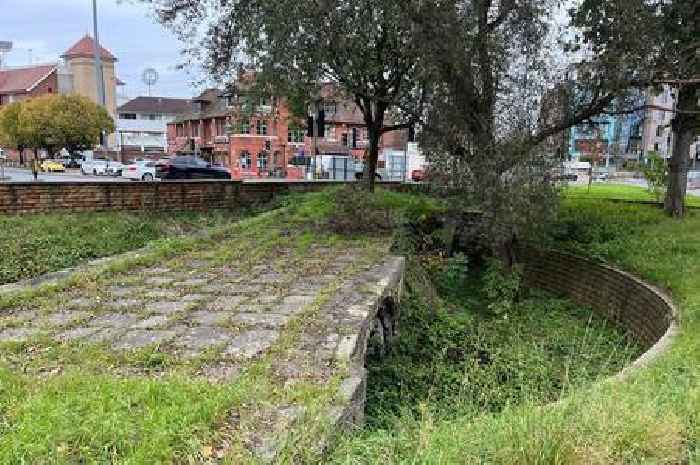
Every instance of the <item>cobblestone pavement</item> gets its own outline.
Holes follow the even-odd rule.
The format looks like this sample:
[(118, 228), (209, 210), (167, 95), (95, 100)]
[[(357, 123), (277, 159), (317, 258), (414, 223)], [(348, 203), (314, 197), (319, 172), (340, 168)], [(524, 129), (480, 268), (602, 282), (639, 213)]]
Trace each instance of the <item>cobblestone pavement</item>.
[(26, 306), (3, 311), (0, 320), (0, 343), (50, 339), (57, 343), (99, 344), (115, 352), (141, 349), (157, 345), (161, 351), (179, 359), (192, 359), (206, 354), (207, 363), (220, 365), (220, 372), (227, 373), (232, 370), (223, 363), (225, 359), (234, 365), (264, 353), (277, 341), (283, 328), (317, 300), (319, 293), (342, 282), (342, 275), (363, 255), (361, 250), (345, 250), (339, 255), (322, 246), (296, 262), (288, 251), (278, 253), (275, 261), (254, 266), (244, 272), (233, 265), (212, 265), (212, 260), (197, 258), (185, 259), (167, 266), (155, 266), (117, 276), (112, 284), (99, 285), (98, 289), (85, 292), (67, 291), (38, 306)]
[[(230, 253), (230, 241), (218, 247), (190, 252), (158, 263), (108, 275), (88, 277), (62, 291), (50, 292), (0, 310), (0, 360), (7, 366), (40, 380), (75, 367), (86, 373), (105, 373), (120, 376), (166, 377), (171, 372), (228, 386), (240, 382), (247, 375), (259, 389), (231, 417), (219, 442), (211, 447), (222, 456), (241, 441), (254, 456), (268, 461), (275, 457), (292, 425), (300, 424), (307, 408), (321, 402), (323, 390), (334, 391), (322, 400), (328, 403), (326, 412), (335, 416), (334, 423), (355, 421), (350, 416), (362, 411), (364, 403), (364, 354), (371, 323), (386, 285), (385, 277), (396, 271), (396, 261), (387, 257), (387, 244), (379, 241), (356, 243), (349, 241), (315, 243), (301, 250), (296, 246), (285, 247), (276, 242), (267, 251), (247, 256), (242, 246)], [(317, 393), (305, 401), (299, 400), (311, 392)]]

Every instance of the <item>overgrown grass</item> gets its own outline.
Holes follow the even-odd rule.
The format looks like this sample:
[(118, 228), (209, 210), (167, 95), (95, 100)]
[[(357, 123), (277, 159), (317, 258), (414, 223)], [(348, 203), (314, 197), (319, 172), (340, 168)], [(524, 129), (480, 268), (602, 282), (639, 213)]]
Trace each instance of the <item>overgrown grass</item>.
[[(635, 345), (593, 312), (564, 300), (533, 292), (514, 304), (507, 313), (494, 313), (488, 309), (489, 302), (484, 287), (484, 274), (473, 272), (449, 289), (441, 288), (441, 298), (431, 306), (425, 295), (426, 290), (417, 277), (419, 264), (414, 260), (407, 276), (407, 295), (402, 305), (401, 324), (402, 332), (390, 357), (369, 362), (367, 415), (371, 429), (390, 428), (394, 422), (406, 421), (401, 415), (414, 419), (428, 412), (439, 421), (494, 412), (526, 402), (543, 403), (555, 401), (564, 392), (578, 387), (599, 377), (617, 372), (639, 352)], [(445, 281), (441, 272), (436, 278)]]
[[(427, 407), (424, 395), (415, 395), (411, 415), (403, 415), (388, 428), (378, 428), (345, 441), (329, 461), (345, 464), (527, 464), (550, 465), (589, 464), (694, 464), (699, 462), (698, 439), (700, 419), (700, 278), (700, 215), (693, 213), (683, 222), (666, 218), (660, 210), (649, 206), (613, 204), (597, 201), (569, 200), (549, 244), (609, 261), (670, 289), (681, 310), (681, 333), (670, 352), (653, 365), (624, 382), (608, 380), (585, 386), (573, 384), (559, 402), (542, 406), (542, 397), (536, 399), (507, 391), (496, 408), (474, 409), (455, 403), (455, 412)], [(243, 421), (256, 422), (251, 414), (275, 402), (296, 402), (312, 406), (328, 392), (301, 385), (291, 389), (276, 384), (264, 359), (231, 384), (216, 385), (191, 378), (187, 368), (156, 380), (108, 373), (112, 367), (89, 364), (49, 376), (11, 371), (7, 352), (0, 351), (0, 463), (122, 463), (206, 463), (213, 445), (221, 440), (221, 428), (234, 408), (244, 412)], [(203, 241), (168, 241), (145, 262), (125, 262), (107, 273), (124, 273), (151, 260), (171, 259), (179, 253), (204, 253), (208, 258), (253, 262), (275, 255), (276, 245), (283, 241), (302, 255), (319, 242), (342, 248), (347, 240), (360, 241), (371, 252), (374, 242), (361, 237), (338, 237), (321, 227), (333, 208), (327, 204), (336, 193), (326, 192), (286, 198), (285, 208), (221, 228), (217, 234)], [(437, 203), (418, 196), (380, 192), (371, 201), (389, 207), (395, 216), (419, 217), (443, 208)], [(463, 355), (445, 350), (445, 356), (420, 374), (428, 402), (436, 398), (459, 400), (463, 383), (450, 382), (447, 394), (440, 392), (437, 363), (452, 363), (447, 354)], [(426, 347), (444, 345), (445, 338), (460, 337), (460, 318), (473, 322), (476, 317), (452, 311), (441, 332), (427, 335)], [(235, 446), (226, 463), (248, 463), (250, 458), (235, 435)], [(523, 312), (522, 331), (530, 331), (539, 314)], [(69, 286), (87, 286), (98, 277), (86, 275)], [(22, 348), (42, 360), (41, 347), (29, 346)], [(297, 446), (302, 449), (316, 438), (311, 434)], [(217, 247), (217, 241), (231, 241), (238, 246)], [(557, 318), (545, 321), (549, 329), (557, 329)], [(569, 310), (554, 301), (548, 309)], [(133, 362), (146, 365), (153, 360), (150, 356)], [(520, 360), (515, 356), (508, 363), (520, 369)], [(52, 287), (42, 299), (62, 290)], [(504, 334), (498, 330), (498, 341), (508, 341)], [(385, 399), (384, 405), (395, 404), (393, 399)], [(579, 349), (570, 351), (572, 361)], [(563, 318), (577, 318), (575, 312)]]
[[(565, 190), (565, 195), (570, 198), (593, 199), (608, 199), (633, 201), (656, 202), (654, 195), (645, 187), (624, 184), (604, 183), (595, 182), (591, 186), (590, 192), (587, 186), (577, 185), (570, 185)], [(689, 206), (700, 207), (700, 196), (688, 195), (685, 202)]]
[(615, 204), (598, 201), (568, 200), (564, 207), (558, 229), (553, 235), (550, 245), (594, 256), (633, 272), (670, 290), (680, 310), (680, 332), (671, 349), (650, 367), (635, 373), (625, 381), (610, 379), (570, 391), (557, 403), (543, 406), (530, 402), (517, 406), (508, 406), (499, 412), (443, 420), (424, 408), (417, 417), (405, 417), (392, 428), (357, 435), (335, 450), (334, 464), (497, 464), (501, 465), (638, 464), (700, 464), (700, 337), (700, 215), (693, 212), (683, 222), (669, 218), (652, 206)]
[(195, 232), (204, 228), (218, 226), (239, 218), (242, 212), (211, 211), (207, 212), (168, 212), (140, 213), (118, 212), (64, 213), (15, 216), (0, 216), (0, 284), (12, 282), (71, 267), (92, 259), (117, 254), (142, 247), (156, 239)]
[(54, 463), (58, 464), (81, 463), (163, 463), (179, 452), (187, 454), (201, 446), (199, 433), (209, 429), (225, 399), (234, 395), (233, 388), (188, 380), (171, 379), (165, 382), (147, 379), (123, 379), (102, 375), (89, 377), (78, 371), (45, 381), (40, 387), (19, 382), (6, 370), (0, 370), (0, 384), (14, 386), (23, 383), (22, 400), (12, 405), (11, 410), (0, 426), (0, 463)]
[[(318, 417), (333, 399), (336, 380), (326, 385), (303, 382), (285, 387), (272, 369), (271, 358), (285, 356), (302, 332), (314, 327), (316, 306), (329, 297), (334, 283), (319, 295), (320, 300), (284, 330), (270, 354), (245, 366), (239, 376), (227, 383), (213, 384), (195, 375), (207, 358), (185, 361), (172, 359), (154, 348), (118, 356), (106, 346), (59, 345), (47, 338), (12, 344), (4, 344), (0, 350), (0, 463), (55, 464), (95, 464), (206, 463), (224, 442), (229, 446), (222, 463), (257, 463), (246, 449), (245, 434), (255, 428), (266, 425), (263, 413), (274, 405), (297, 405), (306, 408), (311, 422), (304, 432), (315, 432), (290, 445), (284, 457), (318, 456), (312, 446), (318, 446)], [(3, 297), (0, 308), (37, 308), (41, 311), (53, 310), (62, 300), (63, 293), (97, 297), (103, 284), (139, 278), (129, 275), (133, 269), (155, 264), (174, 267), (194, 258), (208, 261), (214, 266), (231, 265), (243, 272), (264, 261), (284, 273), (297, 273), (304, 276), (304, 258), (319, 258), (318, 246), (333, 251), (358, 250), (358, 267), (373, 263), (389, 249), (386, 237), (340, 236), (321, 227), (326, 217), (314, 208), (332, 201), (337, 192), (332, 191), (285, 198), (281, 207), (237, 222), (228, 220), (203, 238), (156, 239), (142, 257), (118, 262), (105, 269), (86, 272), (60, 285), (48, 286), (38, 291)], [(407, 210), (416, 203), (427, 202), (415, 196), (381, 192), (372, 197), (372, 202), (393, 203), (396, 212)], [(279, 251), (292, 252), (278, 257)]]

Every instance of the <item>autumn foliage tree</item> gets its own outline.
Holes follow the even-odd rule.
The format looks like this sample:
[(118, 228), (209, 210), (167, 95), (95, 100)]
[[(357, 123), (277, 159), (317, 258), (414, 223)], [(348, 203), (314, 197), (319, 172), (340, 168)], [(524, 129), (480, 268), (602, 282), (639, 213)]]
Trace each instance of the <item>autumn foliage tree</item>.
[(99, 142), (101, 133), (112, 133), (115, 129), (114, 121), (105, 109), (85, 97), (74, 95), (48, 95), (13, 103), (0, 111), (0, 144), (19, 150), (33, 149), (36, 154), (40, 150), (45, 150), (50, 157), (64, 148), (70, 152), (89, 149)]
[(0, 146), (17, 150), (20, 157), (20, 163), (24, 165), (24, 151), (28, 146), (29, 140), (23, 131), (23, 127), (21, 123), (21, 115), (23, 106), (21, 102), (14, 102), (0, 109)]

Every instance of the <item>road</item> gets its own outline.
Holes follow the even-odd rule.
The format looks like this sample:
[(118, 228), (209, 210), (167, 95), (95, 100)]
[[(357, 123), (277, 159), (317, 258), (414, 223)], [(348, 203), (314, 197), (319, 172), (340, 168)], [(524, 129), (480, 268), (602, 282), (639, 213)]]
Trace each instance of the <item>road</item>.
[[(39, 173), (38, 178), (39, 181), (48, 182), (84, 182), (88, 181), (93, 182), (129, 182), (129, 180), (119, 177), (98, 176), (86, 175), (82, 175), (79, 170), (68, 170), (64, 173)], [(10, 178), (9, 181), (14, 182), (32, 182), (34, 179), (31, 171), (27, 169), (13, 168), (5, 168), (5, 176)]]
[[(108, 182), (130, 182), (130, 180), (118, 177), (82, 175), (79, 170), (68, 170), (64, 173), (40, 173), (38, 179), (44, 182)], [(5, 168), (5, 177), (9, 176), (11, 182), (33, 182), (33, 176), (30, 170), (15, 168)], [(611, 182), (634, 185), (646, 188), (647, 184), (644, 179), (638, 179), (633, 179), (615, 180)], [(288, 180), (275, 178), (273, 179), (267, 179), (245, 180), (248, 182), (281, 182), (279, 181), (297, 182), (301, 180)], [(688, 190), (688, 195), (700, 196), (700, 189)], [(321, 182), (329, 182), (327, 181), (318, 181)]]

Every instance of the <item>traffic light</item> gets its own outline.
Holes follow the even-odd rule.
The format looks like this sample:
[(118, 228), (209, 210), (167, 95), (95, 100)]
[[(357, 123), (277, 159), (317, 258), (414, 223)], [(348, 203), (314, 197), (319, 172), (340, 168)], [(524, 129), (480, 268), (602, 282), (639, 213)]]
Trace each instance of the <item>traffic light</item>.
[(324, 110), (320, 110), (318, 114), (317, 122), (318, 126), (318, 130), (317, 133), (318, 137), (322, 138), (325, 137), (325, 112)]
[(313, 116), (308, 116), (307, 119), (307, 137), (314, 137), (313, 128), (314, 120)]
[[(317, 126), (317, 137), (321, 138), (325, 137), (325, 113), (322, 109), (318, 113), (316, 120)], [(307, 137), (314, 137), (313, 128), (314, 120), (313, 116), (307, 116)]]

